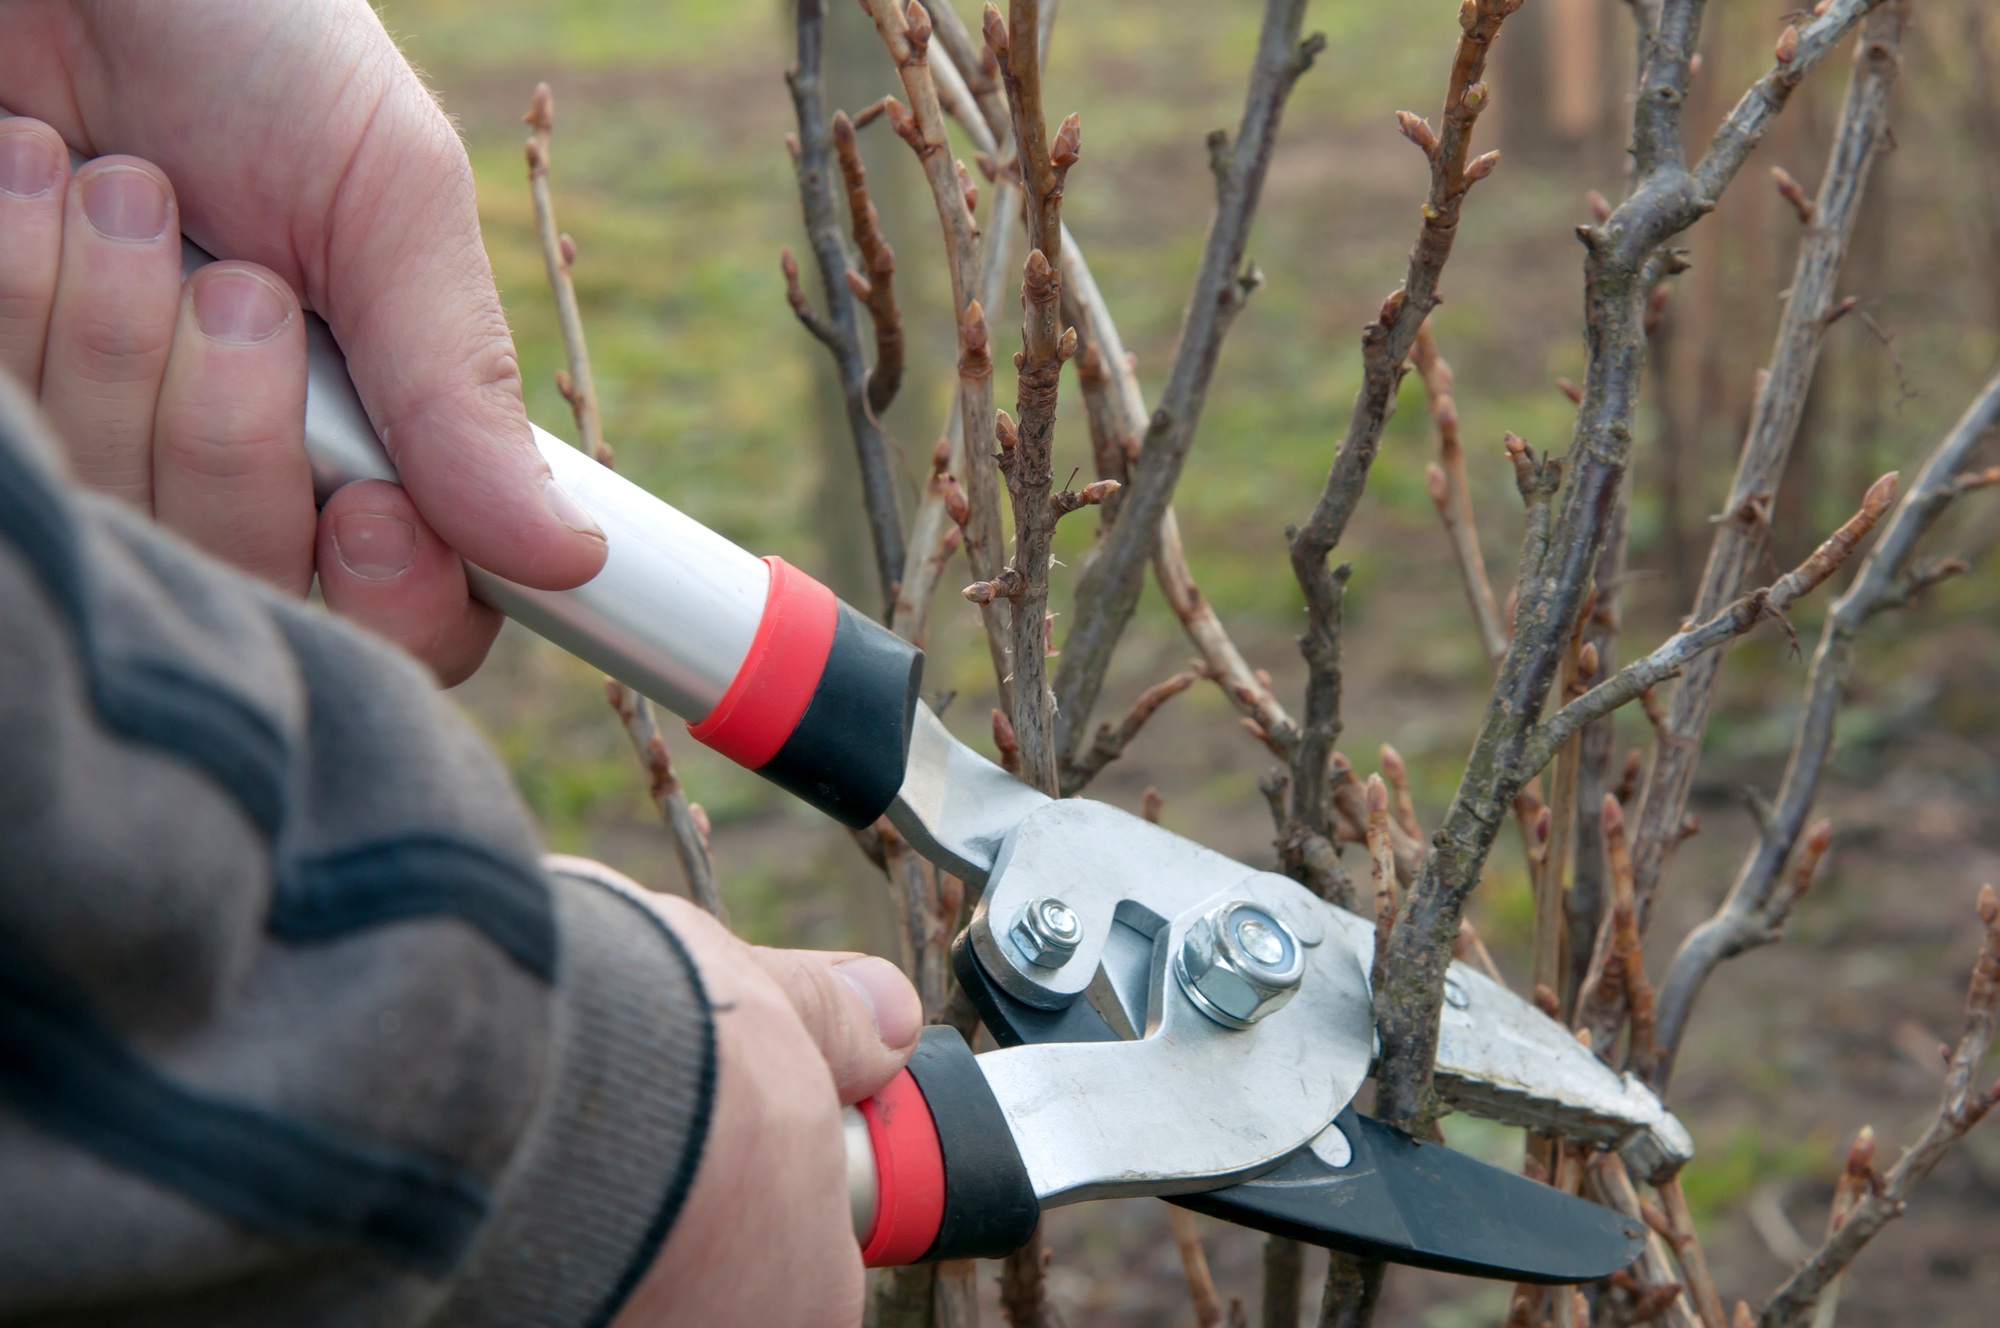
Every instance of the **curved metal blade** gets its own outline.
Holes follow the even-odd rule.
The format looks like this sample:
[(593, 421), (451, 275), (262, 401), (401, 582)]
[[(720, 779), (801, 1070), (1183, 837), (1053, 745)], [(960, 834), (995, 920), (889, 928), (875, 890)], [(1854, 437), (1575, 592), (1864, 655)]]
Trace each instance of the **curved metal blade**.
[(1347, 1108), (1335, 1122), (1347, 1146), (1307, 1148), (1253, 1181), (1169, 1200), (1198, 1212), (1286, 1237), (1373, 1258), (1472, 1276), (1544, 1283), (1569, 1283), (1602, 1278), (1632, 1263), (1643, 1251), (1646, 1228), (1616, 1212), (1437, 1145), (1417, 1140)]

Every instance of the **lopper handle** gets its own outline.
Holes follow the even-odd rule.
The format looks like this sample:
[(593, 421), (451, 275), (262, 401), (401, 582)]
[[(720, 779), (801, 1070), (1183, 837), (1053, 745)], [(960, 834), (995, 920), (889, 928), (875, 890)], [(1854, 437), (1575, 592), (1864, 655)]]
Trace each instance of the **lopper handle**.
[[(792, 792), (852, 828), (865, 827), (885, 812), (901, 786), (921, 674), (922, 652), (838, 600), (829, 589), (779, 558), (758, 558), (541, 429), (533, 426), (534, 441), (558, 483), (590, 513), (607, 537), (607, 563), (588, 584), (560, 593), (526, 588), (468, 564), (468, 577), (478, 598), (685, 719), (694, 738)], [(305, 440), (319, 502), (350, 481), (397, 480), (397, 475), (351, 383), (342, 352), (322, 319), (306, 314), (309, 355)], [(191, 242), (184, 242), (187, 270), (213, 260)]]
[(887, 1267), (939, 1260), (1005, 1256), (1027, 1243), (1040, 1216), (1040, 1205), (1004, 1114), (964, 1038), (950, 1026), (926, 1027), (907, 1067), (874, 1097), (846, 1110), (847, 1177), (855, 1232), (867, 1267)]

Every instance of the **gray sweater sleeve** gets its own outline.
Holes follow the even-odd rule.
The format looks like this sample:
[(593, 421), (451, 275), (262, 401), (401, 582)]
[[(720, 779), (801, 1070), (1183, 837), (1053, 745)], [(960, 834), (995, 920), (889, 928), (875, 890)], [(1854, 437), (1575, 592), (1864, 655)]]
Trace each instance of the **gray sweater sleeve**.
[(709, 1010), (688, 955), (651, 912), (599, 884), (543, 871), (525, 812), (494, 759), (411, 662), (318, 611), (283, 600), (62, 480), (28, 408), (0, 374), (0, 1324), (577, 1326), (606, 1323), (660, 1246), (688, 1189), (705, 1134), (716, 1064)]

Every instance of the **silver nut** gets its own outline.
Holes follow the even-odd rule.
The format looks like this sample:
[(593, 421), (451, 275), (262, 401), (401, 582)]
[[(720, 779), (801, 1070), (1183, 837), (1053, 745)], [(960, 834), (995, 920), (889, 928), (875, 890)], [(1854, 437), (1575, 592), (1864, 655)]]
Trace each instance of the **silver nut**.
[(1075, 911), (1060, 899), (1051, 896), (1032, 899), (1024, 906), (1008, 934), (1023, 958), (1033, 965), (1048, 969), (1059, 968), (1075, 954), (1082, 936), (1081, 921)]
[(1228, 1027), (1243, 1029), (1281, 1007), (1297, 992), (1305, 969), (1304, 948), (1290, 928), (1273, 913), (1253, 902), (1235, 899), (1219, 906), (1190, 926), (1174, 963), (1175, 976), (1191, 1001), (1209, 1017)]

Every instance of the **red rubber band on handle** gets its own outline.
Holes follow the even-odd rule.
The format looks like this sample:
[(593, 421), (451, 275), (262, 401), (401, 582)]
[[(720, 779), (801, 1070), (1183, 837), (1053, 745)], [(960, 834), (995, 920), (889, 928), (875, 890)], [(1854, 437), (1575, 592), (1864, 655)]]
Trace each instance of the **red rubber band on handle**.
[(858, 1104), (868, 1126), (875, 1159), (877, 1182), (876, 1220), (861, 1250), (866, 1267), (906, 1266), (920, 1260), (935, 1242), (944, 1217), (945, 1179), (942, 1148), (929, 1106), (910, 1071), (902, 1070), (874, 1097)]
[(758, 770), (776, 756), (802, 720), (822, 677), (830, 655), (838, 619), (838, 601), (831, 590), (774, 555), (763, 560), (771, 571), (764, 609), (748, 652), (723, 696), (708, 715), (687, 727), (691, 736), (749, 770)]

